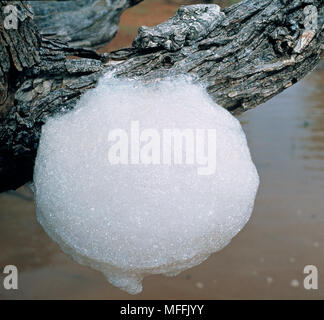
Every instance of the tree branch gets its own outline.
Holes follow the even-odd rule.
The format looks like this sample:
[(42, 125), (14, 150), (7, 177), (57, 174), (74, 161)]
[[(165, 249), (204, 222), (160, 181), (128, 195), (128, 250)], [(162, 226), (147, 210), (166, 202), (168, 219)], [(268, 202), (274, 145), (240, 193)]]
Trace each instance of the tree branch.
[[(117, 77), (135, 78), (145, 81), (152, 81), (167, 77), (188, 74), (196, 81), (206, 84), (208, 92), (214, 100), (234, 114), (238, 114), (268, 100), (301, 79), (316, 66), (323, 51), (323, 0), (251, 0), (242, 2), (220, 11), (216, 5), (199, 5), (182, 7), (172, 19), (154, 28), (141, 28), (131, 48), (123, 49), (104, 55), (100, 55), (93, 51), (84, 49), (75, 49), (61, 42), (40, 37), (35, 30), (33, 22), (29, 16), (20, 24), (18, 30), (1, 30), (2, 45), (0, 55), (6, 55), (11, 67), (1, 59), (1, 65), (4, 75), (1, 81), (2, 88), (2, 122), (0, 126), (0, 191), (16, 188), (32, 179), (33, 167), (42, 125), (48, 117), (72, 109), (81, 95), (87, 90), (94, 87), (103, 73)], [(21, 69), (13, 63), (16, 44), (13, 38), (18, 37), (24, 40), (22, 29), (25, 23), (32, 32), (35, 53)], [(315, 7), (318, 14), (318, 25), (309, 23), (309, 10)], [(69, 56), (75, 56), (80, 59), (69, 59)], [(7, 1), (1, 1), (1, 6), (5, 5)], [(6, 38), (7, 32), (11, 38)]]
[(51, 39), (59, 40), (67, 42), (70, 46), (77, 47), (99, 47), (108, 42), (116, 35), (121, 14), (128, 8), (134, 6), (143, 0), (115, 0), (111, 1), (93, 0), (62, 0), (60, 1), (28, 1), (34, 13), (34, 20), (42, 35), (46, 36)]

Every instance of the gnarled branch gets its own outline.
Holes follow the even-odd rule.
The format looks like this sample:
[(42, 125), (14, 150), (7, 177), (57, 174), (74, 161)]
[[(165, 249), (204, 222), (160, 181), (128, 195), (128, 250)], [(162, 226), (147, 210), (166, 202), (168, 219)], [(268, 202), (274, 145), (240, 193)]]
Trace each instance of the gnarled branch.
[(110, 1), (94, 0), (62, 0), (58, 1), (28, 1), (34, 14), (34, 20), (42, 35), (52, 39), (64, 41), (74, 47), (98, 47), (110, 41), (116, 35), (121, 14), (128, 8), (142, 1), (143, 0), (114, 0)]
[[(281, 92), (302, 78), (316, 66), (323, 51), (323, 0), (247, 0), (220, 11), (216, 5), (196, 5), (181, 8), (171, 20), (152, 28), (141, 28), (131, 48), (123, 49), (104, 55), (85, 49), (75, 49), (63, 43), (42, 37), (35, 32), (34, 24), (29, 16), (20, 22), (18, 31), (1, 29), (0, 54), (6, 56), (6, 60), (1, 60), (1, 69), (4, 75), (1, 79), (2, 115), (2, 122), (0, 126), (0, 191), (16, 188), (32, 179), (33, 167), (42, 125), (52, 115), (64, 112), (74, 107), (80, 96), (87, 90), (95, 86), (100, 76), (105, 73), (117, 77), (136, 78), (140, 80), (151, 81), (166, 77), (190, 74), (194, 81), (205, 83), (209, 93), (214, 100), (234, 114), (238, 114), (254, 107)], [(31, 57), (25, 55), (24, 50), (19, 50), (15, 37), (20, 37), (24, 43), (25, 49), (29, 44), (36, 53)], [(309, 12), (314, 12), (314, 7), (318, 15), (317, 24), (309, 22)], [(32, 39), (24, 38), (24, 27), (32, 31)], [(80, 59), (69, 59), (70, 55)], [(21, 63), (16, 66), (15, 59)], [(8, 2), (1, 1), (2, 6)]]

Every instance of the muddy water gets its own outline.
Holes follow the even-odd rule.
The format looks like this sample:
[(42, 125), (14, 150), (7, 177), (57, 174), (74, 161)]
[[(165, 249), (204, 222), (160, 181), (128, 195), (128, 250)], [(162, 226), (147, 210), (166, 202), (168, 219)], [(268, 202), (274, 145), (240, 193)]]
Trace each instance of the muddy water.
[[(152, 276), (144, 279), (144, 291), (136, 296), (131, 296), (108, 284), (100, 273), (79, 265), (63, 254), (56, 244), (49, 239), (36, 221), (32, 195), (24, 187), (16, 193), (0, 194), (0, 271), (6, 265), (13, 264), (17, 266), (19, 271), (19, 289), (15, 291), (4, 290), (2, 286), (3, 276), (0, 272), (0, 299), (54, 299), (63, 298), (76, 299), (80, 298), (89, 299), (234, 299), (295, 299), (324, 298), (324, 135), (324, 69), (313, 73), (303, 80), (263, 105), (245, 114), (240, 118), (249, 141), (250, 149), (261, 178), (261, 183), (252, 217), (242, 232), (222, 251), (211, 256), (206, 262), (175, 277)], [(303, 268), (309, 264), (317, 266), (319, 273), (319, 290), (305, 290), (303, 286)]]

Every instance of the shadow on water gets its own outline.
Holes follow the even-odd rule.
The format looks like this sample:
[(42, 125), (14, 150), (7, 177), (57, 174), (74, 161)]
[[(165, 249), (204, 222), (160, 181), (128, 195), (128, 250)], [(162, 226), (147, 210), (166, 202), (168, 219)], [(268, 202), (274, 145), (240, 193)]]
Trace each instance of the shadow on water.
[[(324, 298), (324, 292), (319, 290), (304, 290), (303, 285), (303, 270), (306, 265), (312, 264), (317, 266), (320, 273), (324, 268), (324, 203), (323, 199), (324, 175), (324, 94), (323, 90), (324, 74), (323, 69), (314, 72), (303, 80), (261, 106), (244, 114), (240, 119), (247, 136), (252, 155), (261, 178), (261, 182), (253, 214), (248, 224), (238, 236), (222, 251), (213, 255), (204, 263), (173, 278), (168, 278), (161, 276), (152, 276), (144, 279), (144, 292), (136, 296), (131, 296), (111, 286), (100, 273), (79, 265), (63, 254), (56, 244), (50, 240), (36, 221), (34, 204), (31, 200), (31, 194), (22, 187), (15, 193), (0, 194), (0, 269), (9, 264), (17, 265), (19, 272), (19, 289), (15, 291), (7, 291), (2, 288), (2, 276), (0, 272), (0, 299), (16, 298), (45, 299), (53, 298), (116, 299), (158, 299), (192, 299), (293, 299)], [(139, 23), (140, 16), (148, 7), (132, 8), (122, 26)], [(176, 7), (172, 4), (164, 3), (161, 7), (162, 16)], [(324, 278), (319, 276), (319, 288), (324, 286)], [(147, 6), (151, 5), (149, 0)]]

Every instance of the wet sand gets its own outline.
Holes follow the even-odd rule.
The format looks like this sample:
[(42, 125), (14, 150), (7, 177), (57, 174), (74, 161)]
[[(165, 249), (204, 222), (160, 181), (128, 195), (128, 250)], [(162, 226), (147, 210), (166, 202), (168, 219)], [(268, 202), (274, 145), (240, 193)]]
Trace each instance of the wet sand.
[[(0, 272), (0, 299), (258, 299), (324, 299), (324, 252), (324, 118), (324, 69), (313, 73), (303, 80), (268, 102), (244, 114), (240, 119), (247, 136), (252, 155), (260, 176), (261, 182), (253, 214), (247, 225), (224, 250), (213, 255), (201, 265), (184, 272), (177, 277), (169, 278), (158, 275), (145, 278), (143, 292), (133, 297), (110, 285), (100, 273), (89, 268), (79, 265), (66, 256), (53, 241), (49, 239), (36, 220), (34, 205), (29, 192), (23, 188), (16, 193), (0, 194), (0, 271), (6, 265), (13, 264), (17, 266), (19, 271), (19, 290), (3, 290), (2, 283), (4, 275)], [(319, 290), (307, 290), (303, 288), (304, 267), (311, 264), (317, 266), (319, 273)]]

